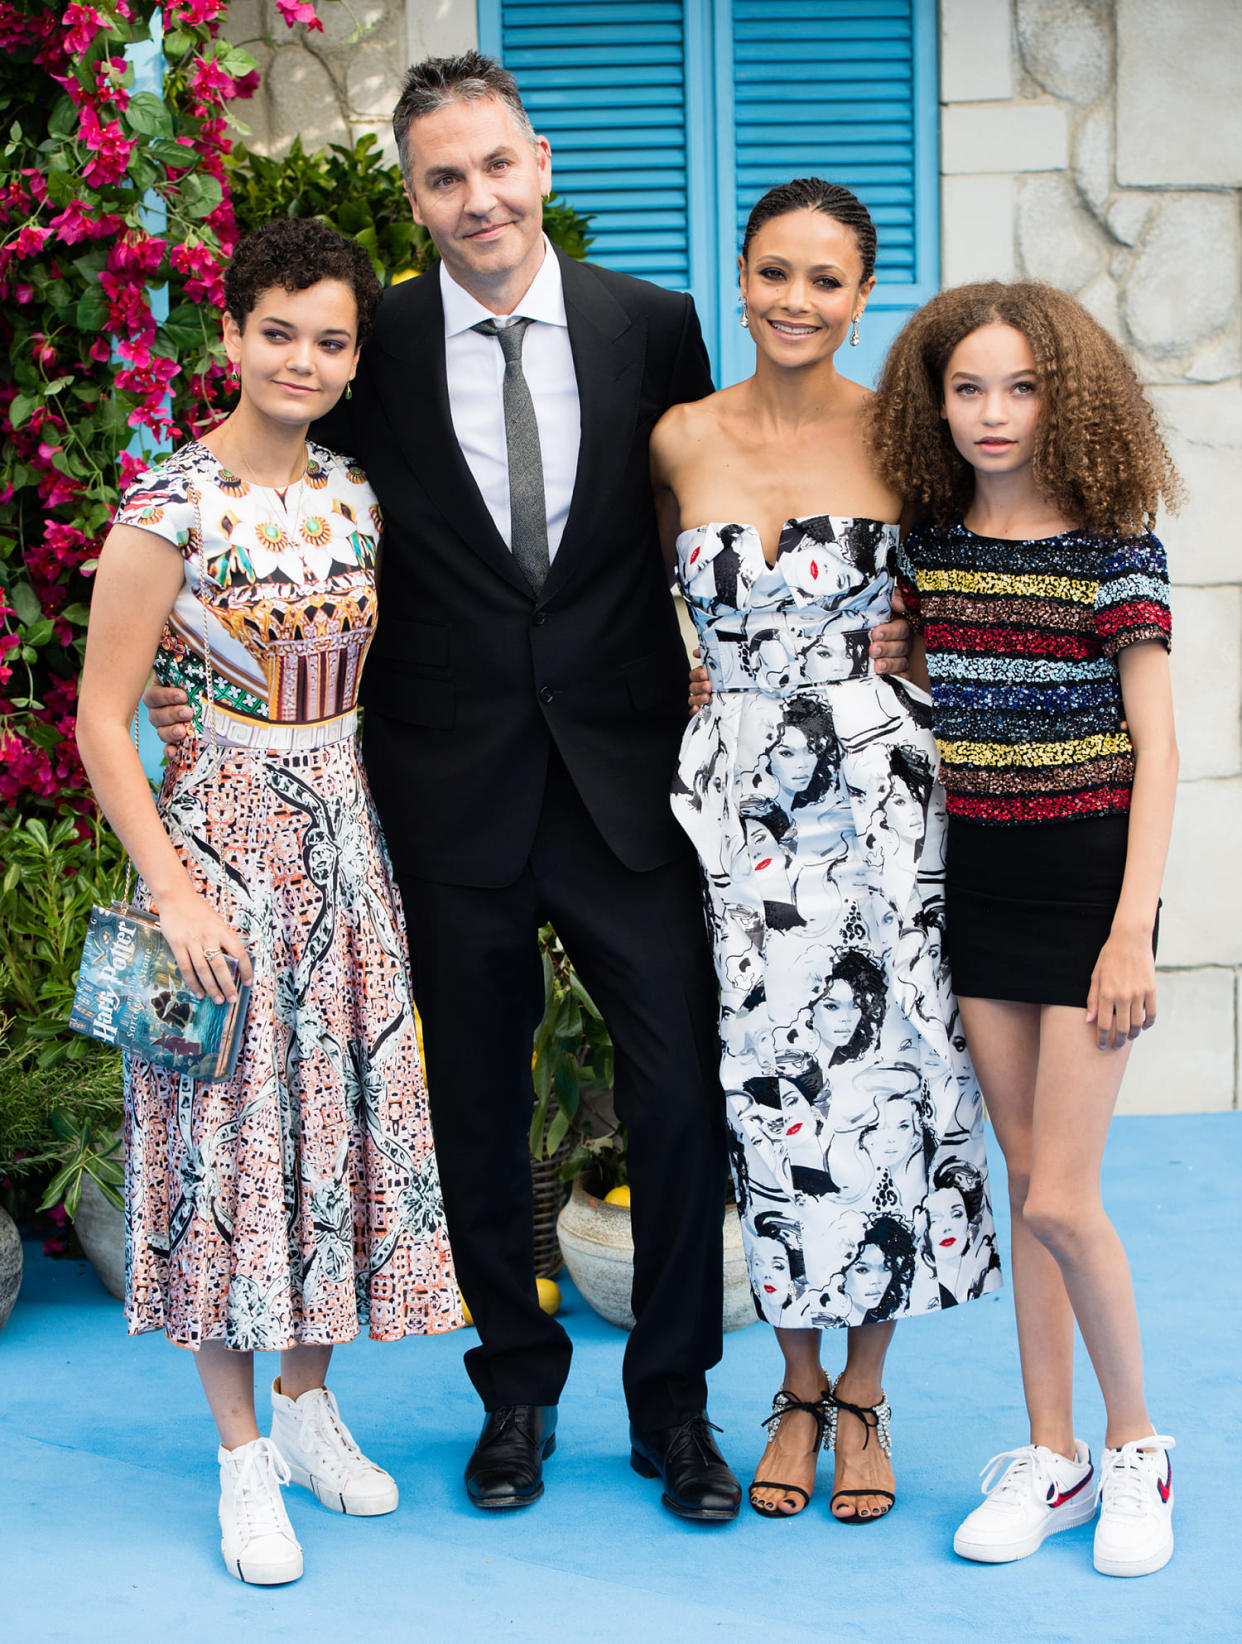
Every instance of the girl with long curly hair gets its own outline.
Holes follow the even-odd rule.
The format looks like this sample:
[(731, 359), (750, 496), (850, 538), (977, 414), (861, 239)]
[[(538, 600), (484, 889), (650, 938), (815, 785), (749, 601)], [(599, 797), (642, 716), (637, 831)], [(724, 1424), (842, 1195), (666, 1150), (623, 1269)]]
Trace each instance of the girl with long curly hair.
[[(1012, 1226), (1012, 1275), (1031, 1441), (994, 1458), (985, 1469), (985, 1500), (957, 1529), (954, 1548), (964, 1558), (1001, 1563), (1033, 1554), (1047, 1535), (1095, 1517), (1094, 1567), (1129, 1577), (1158, 1570), (1172, 1555), (1170, 1438), (1156, 1433), (1146, 1412), (1139, 1326), (1126, 1256), (1099, 1198), (1101, 1155), (1132, 1041), (1156, 1020), (1155, 936), (1177, 772), (1168, 662), (1168, 583), (1164, 552), (1151, 530), (1158, 503), (1176, 501), (1180, 485), (1140, 385), (1121, 348), (1071, 297), (1039, 283), (981, 283), (942, 293), (911, 319), (892, 347), (872, 410), (873, 443), (882, 476), (920, 518), (902, 544), (901, 592), (925, 650), (948, 813), (947, 946), (969, 1049), (1008, 1165)], [(1107, 1406), (1107, 1433), (1098, 1481), (1087, 1444), (1075, 1438), (1072, 1413), (1074, 1321), (1078, 1322)]]

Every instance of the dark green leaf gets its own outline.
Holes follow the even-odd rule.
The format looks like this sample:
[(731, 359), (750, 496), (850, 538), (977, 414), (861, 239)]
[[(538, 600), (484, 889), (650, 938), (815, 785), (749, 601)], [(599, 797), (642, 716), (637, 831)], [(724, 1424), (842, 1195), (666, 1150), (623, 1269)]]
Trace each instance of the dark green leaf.
[(143, 91), (130, 96), (124, 119), (130, 130), (141, 135), (162, 138), (171, 138), (173, 131), (172, 117), (164, 100), (153, 93)]

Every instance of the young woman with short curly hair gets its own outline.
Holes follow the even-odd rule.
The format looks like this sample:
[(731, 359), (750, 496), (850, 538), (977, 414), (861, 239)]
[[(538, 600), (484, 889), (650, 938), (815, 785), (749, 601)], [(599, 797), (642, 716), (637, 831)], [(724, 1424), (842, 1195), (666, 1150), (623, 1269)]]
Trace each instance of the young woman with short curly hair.
[(926, 650), (949, 817), (946, 940), (969, 1048), (1008, 1165), (1013, 1233), (1012, 1274), (1031, 1441), (988, 1464), (985, 1501), (958, 1528), (954, 1547), (963, 1557), (1000, 1563), (1032, 1554), (1048, 1534), (1095, 1517), (1098, 1486), (1089, 1448), (1073, 1435), (1072, 1391), (1075, 1320), (1087, 1346), (1108, 1410), (1093, 1561), (1105, 1574), (1145, 1575), (1172, 1556), (1170, 1438), (1156, 1434), (1146, 1411), (1138, 1320), (1125, 1253), (1099, 1199), (1104, 1142), (1132, 1041), (1156, 1020), (1155, 935), (1177, 772), (1168, 666), (1168, 583), (1164, 552), (1151, 531), (1158, 504), (1176, 500), (1179, 484), (1143, 390), (1119, 345), (1070, 297), (1045, 285), (982, 283), (942, 293), (912, 318), (893, 345), (872, 410), (873, 444), (883, 476), (920, 520), (902, 543), (902, 592)]
[[(253, 985), (236, 1070), (229, 1079), (200, 1083), (132, 1055), (126, 1057), (126, 1317), (131, 1335), (158, 1329), (191, 1352), (219, 1433), (221, 1555), (236, 1579), (269, 1586), (298, 1578), (304, 1560), (279, 1490), (292, 1479), (337, 1513), (379, 1517), (398, 1506), (397, 1483), (358, 1449), (325, 1382), (333, 1347), (367, 1328), (380, 1341), (453, 1329), (461, 1320), (417, 1045), (402, 909), (358, 754), (356, 697), (375, 622), (380, 509), (354, 460), (307, 439), (309, 425), (348, 391), (380, 292), (366, 251), (320, 221), (278, 219), (241, 240), (225, 276), (224, 344), (239, 387), (228, 418), (138, 477), (123, 497), (95, 578), (78, 723), (78, 741), (98, 802), (131, 854), (181, 975), (195, 995), (235, 999), (237, 980)], [(152, 666), (160, 683), (185, 688), (187, 734), (173, 745), (155, 806), (127, 726)], [(254, 1398), (254, 1352), (280, 1352), (269, 1437), (259, 1435)]]

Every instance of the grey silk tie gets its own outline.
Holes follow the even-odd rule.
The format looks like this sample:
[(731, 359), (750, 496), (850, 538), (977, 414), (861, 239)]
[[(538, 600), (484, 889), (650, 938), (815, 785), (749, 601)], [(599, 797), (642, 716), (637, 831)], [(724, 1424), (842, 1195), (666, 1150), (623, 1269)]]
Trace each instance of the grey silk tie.
[(510, 534), (513, 556), (537, 595), (541, 589), (549, 569), (546, 505), (539, 434), (532, 398), (522, 367), (521, 356), (525, 332), (532, 320), (519, 318), (504, 326), (491, 319), (474, 325), (475, 331), (498, 338), (504, 359), (503, 408), (507, 448), (510, 498)]

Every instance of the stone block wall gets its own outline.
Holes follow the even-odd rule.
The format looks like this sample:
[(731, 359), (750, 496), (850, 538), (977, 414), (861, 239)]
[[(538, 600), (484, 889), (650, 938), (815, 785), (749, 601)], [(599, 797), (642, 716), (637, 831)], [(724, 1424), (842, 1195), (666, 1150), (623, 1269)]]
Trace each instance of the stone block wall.
[(246, 47), (257, 60), (263, 81), (254, 98), (236, 106), (235, 113), (253, 132), (245, 141), (260, 154), (281, 157), (299, 134), (307, 152), (333, 142), (352, 143), (367, 131), (377, 134), (386, 160), (396, 160), (390, 122), (406, 65), (430, 54), (450, 54), (478, 43), (475, 0), (327, 0), (318, 7), (323, 32), (286, 27), (272, 0), (231, 0), (222, 30), (232, 42)]
[(1242, 971), (1242, 239), (1242, 6), (1227, 0), (941, 0), (943, 284), (989, 277), (1043, 279), (1075, 294), (1126, 347), (1150, 390), (1189, 494), (1181, 512), (1160, 522), (1174, 584), (1173, 674), (1181, 760), (1181, 783), (1162, 916), (1159, 1026), (1137, 1047), (1123, 1093), (1123, 1110), (1148, 1112), (1238, 1107)]

